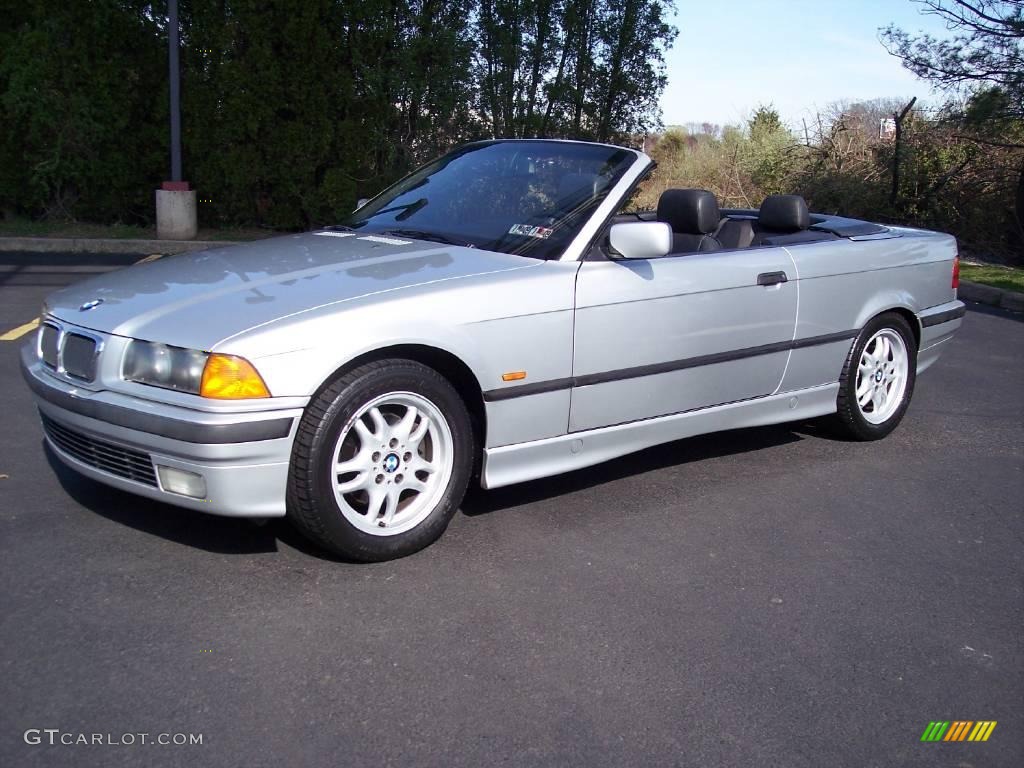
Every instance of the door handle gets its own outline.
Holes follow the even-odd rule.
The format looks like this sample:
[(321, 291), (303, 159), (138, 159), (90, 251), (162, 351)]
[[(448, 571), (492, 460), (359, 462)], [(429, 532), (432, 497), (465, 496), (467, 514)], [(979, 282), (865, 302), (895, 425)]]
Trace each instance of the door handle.
[(760, 286), (770, 286), (787, 282), (788, 278), (784, 271), (779, 271), (775, 272), (768, 272), (759, 274), (757, 278), (757, 284)]

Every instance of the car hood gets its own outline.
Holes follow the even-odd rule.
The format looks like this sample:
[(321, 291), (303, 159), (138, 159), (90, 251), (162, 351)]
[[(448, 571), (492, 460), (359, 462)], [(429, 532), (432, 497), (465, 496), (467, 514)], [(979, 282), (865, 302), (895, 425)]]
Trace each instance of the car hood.
[(91, 278), (50, 295), (43, 311), (57, 318), (95, 331), (207, 350), (214, 349), (219, 342), (260, 325), (318, 307), (444, 281), (533, 266), (540, 263), (523, 257), (457, 246), (439, 245), (414, 240), (344, 233), (312, 232), (163, 258)]

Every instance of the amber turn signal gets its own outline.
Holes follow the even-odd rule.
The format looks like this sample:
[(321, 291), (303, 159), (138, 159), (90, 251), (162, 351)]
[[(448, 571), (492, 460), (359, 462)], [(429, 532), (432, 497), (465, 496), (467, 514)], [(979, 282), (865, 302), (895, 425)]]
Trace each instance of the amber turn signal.
[(222, 399), (264, 398), (271, 396), (263, 380), (253, 366), (245, 359), (237, 356), (211, 353), (206, 362), (202, 377), (200, 393), (203, 397)]

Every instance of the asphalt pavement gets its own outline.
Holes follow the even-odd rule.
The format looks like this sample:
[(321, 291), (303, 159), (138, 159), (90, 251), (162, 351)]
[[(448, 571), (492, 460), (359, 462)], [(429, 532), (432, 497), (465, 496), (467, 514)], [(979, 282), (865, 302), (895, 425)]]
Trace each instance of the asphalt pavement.
[[(150, 502), (81, 479), (46, 453), (34, 408), (16, 366), (20, 340), (0, 341), (0, 665), (0, 766), (170, 766), (1018, 766), (1024, 764), (1024, 316), (971, 306), (961, 331), (938, 364), (921, 376), (904, 424), (881, 443), (837, 440), (818, 422), (743, 430), (681, 441), (568, 475), (470, 496), (441, 542), (405, 560), (369, 566), (336, 562), (311, 548), (281, 520), (261, 527)], [(31, 322), (45, 294), (91, 267), (57, 254), (41, 265), (4, 254), (0, 271), (0, 333)], [(933, 721), (997, 721), (987, 742), (920, 742), (925, 727)], [(153, 744), (161, 734), (201, 737), (202, 744)]]

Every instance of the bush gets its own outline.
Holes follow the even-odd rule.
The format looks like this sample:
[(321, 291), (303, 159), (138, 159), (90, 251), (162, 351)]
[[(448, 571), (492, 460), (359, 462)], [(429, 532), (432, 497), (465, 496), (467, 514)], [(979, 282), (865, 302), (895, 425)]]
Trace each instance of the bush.
[(978, 96), (963, 109), (947, 108), (930, 118), (922, 111), (910, 113), (902, 126), (899, 188), (892, 190), (895, 143), (878, 138), (879, 120), (900, 107), (888, 101), (832, 105), (801, 144), (779, 121), (773, 109), (760, 107), (745, 127), (706, 128), (692, 135), (679, 128), (667, 131), (651, 151), (660, 166), (637, 195), (637, 206), (654, 209), (660, 192), (669, 187), (700, 187), (714, 192), (723, 207), (756, 208), (767, 194), (791, 192), (803, 195), (814, 211), (936, 229), (957, 235), (965, 251), (1016, 263), (1023, 261), (1021, 223), (1015, 208), (1018, 195), (1024, 194), (1024, 128), (1019, 120), (996, 123), (977, 114), (995, 98), (990, 93)]
[(5, 209), (41, 217), (138, 220), (150, 214), (153, 191), (162, 176), (166, 155), (166, 62), (160, 44), (160, 29), (141, 9), (127, 9), (112, 0), (97, 0), (91, 3), (17, 4), (6, 10), (0, 40), (0, 202)]
[[(622, 139), (658, 123), (657, 101), (664, 86), (664, 52), (674, 37), (668, 0), (625, 0), (621, 3), (542, 3), (531, 5), (460, 0), (425, 2), (374, 0), (180, 0), (184, 174), (200, 193), (200, 224), (300, 229), (331, 221), (351, 211), (358, 197), (372, 195), (417, 165), (462, 142), (487, 136)], [(167, 4), (142, 0), (96, 0), (55, 3), (50, 0), (0, 0), (0, 212), (35, 217), (80, 218), (102, 223), (152, 220), (153, 191), (167, 174)]]

